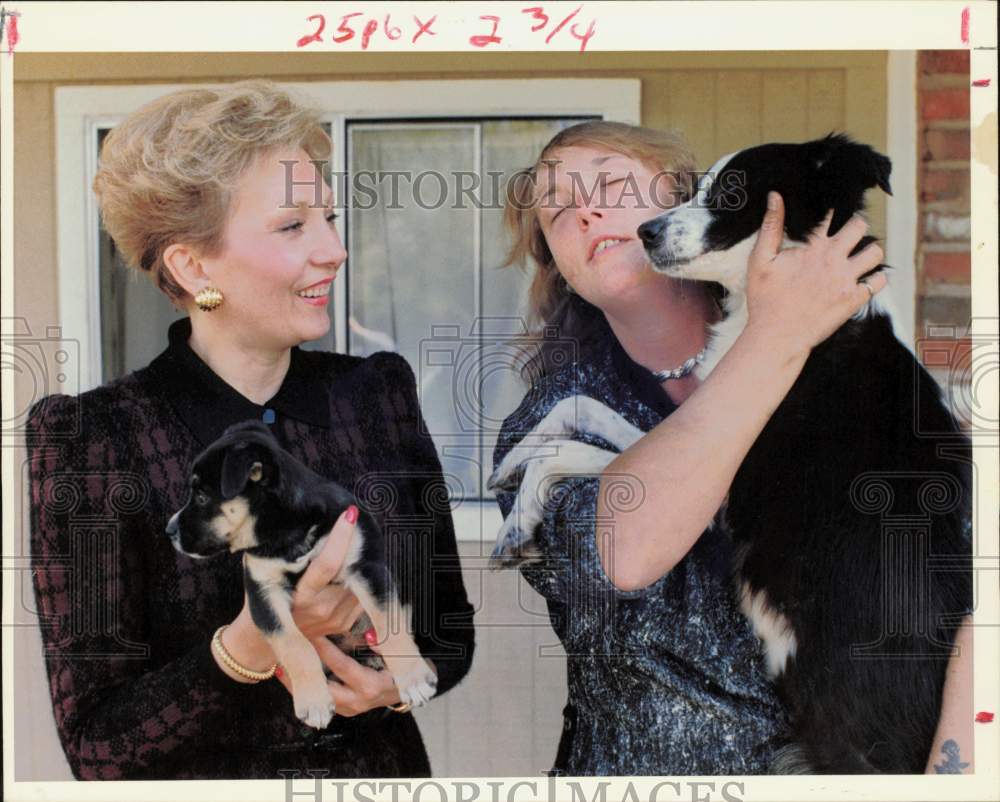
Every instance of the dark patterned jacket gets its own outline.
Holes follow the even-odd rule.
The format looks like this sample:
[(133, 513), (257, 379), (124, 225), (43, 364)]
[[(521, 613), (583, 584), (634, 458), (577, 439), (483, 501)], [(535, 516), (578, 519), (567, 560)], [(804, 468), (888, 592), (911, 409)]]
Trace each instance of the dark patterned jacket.
[(215, 375), (189, 348), (190, 323), (186, 318), (170, 327), (170, 346), (147, 367), (78, 397), (50, 396), (34, 406), (29, 423), (32, 564), (53, 707), (59, 736), (75, 776), (83, 779), (279, 778), (279, 769), (327, 771), (329, 777), (420, 776), (430, 773), (426, 753), (413, 716), (378, 710), (353, 718), (337, 717), (321, 734), (298, 723), (288, 691), (276, 680), (249, 686), (230, 680), (216, 665), (208, 647), (213, 630), (236, 617), (244, 601), (240, 556), (227, 554), (196, 561), (175, 551), (164, 531), (168, 518), (184, 501), (187, 473), (194, 457), (235, 421), (264, 418), (284, 447), (315, 471), (352, 489), (385, 529), (414, 596), (415, 639), (439, 671), (439, 695), (455, 685), (468, 671), (473, 653), (472, 611), (461, 579), (452, 522), (437, 453), (422, 423), (412, 370), (401, 356), (384, 352), (365, 358), (293, 349), (289, 371), (279, 391), (264, 408), (249, 401)]
[[(608, 580), (598, 555), (596, 537), (612, 531), (612, 522), (596, 518), (599, 478), (580, 475), (558, 484), (536, 537), (544, 559), (521, 567), (526, 580), (546, 599), (551, 622), (567, 653), (568, 704), (554, 771), (571, 775), (705, 775), (766, 773), (772, 754), (788, 738), (788, 720), (766, 673), (762, 649), (736, 604), (730, 578), (731, 542), (718, 530), (708, 530), (674, 568), (647, 588), (621, 592)], [(590, 396), (615, 410), (647, 432), (676, 408), (651, 374), (631, 360), (609, 330), (584, 356), (551, 372), (535, 383), (516, 411), (503, 424), (494, 455), (495, 466), (561, 399), (578, 394)], [(607, 476), (610, 509), (633, 508), (657, 488), (639, 486), (633, 478)], [(516, 493), (498, 492), (497, 499), (504, 517), (510, 513)], [(573, 438), (609, 448), (598, 439), (576, 434)]]

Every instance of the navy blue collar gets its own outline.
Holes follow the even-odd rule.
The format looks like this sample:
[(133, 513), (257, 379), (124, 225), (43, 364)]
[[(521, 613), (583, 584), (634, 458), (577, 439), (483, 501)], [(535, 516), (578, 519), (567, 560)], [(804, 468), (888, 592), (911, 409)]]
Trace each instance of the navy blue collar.
[(173, 323), (168, 330), (169, 345), (148, 367), (147, 374), (154, 384), (157, 393), (166, 399), (204, 447), (219, 437), (229, 425), (251, 419), (273, 424), (282, 416), (324, 428), (330, 428), (330, 398), (329, 377), (309, 367), (307, 355), (298, 347), (292, 348), (289, 369), (278, 391), (265, 404), (260, 405), (245, 397), (222, 379), (201, 360), (188, 343), (191, 333), (190, 318), (184, 318)]

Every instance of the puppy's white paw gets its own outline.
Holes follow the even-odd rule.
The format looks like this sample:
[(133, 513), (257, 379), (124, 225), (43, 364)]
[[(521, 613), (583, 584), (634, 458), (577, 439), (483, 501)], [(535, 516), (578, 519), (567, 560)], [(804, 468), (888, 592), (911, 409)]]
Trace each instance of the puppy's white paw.
[(499, 569), (539, 558), (540, 553), (534, 541), (533, 536), (515, 525), (511, 522), (512, 514), (507, 520), (498, 534), (497, 542), (489, 559), (489, 564), (492, 569)]
[(407, 703), (415, 707), (421, 706), (430, 700), (436, 692), (437, 686), (437, 675), (429, 665), (424, 660), (420, 660), (418, 666), (411, 671), (401, 676), (394, 676), (394, 681), (399, 691), (402, 702)]
[(497, 537), (496, 544), (490, 558), (490, 566), (495, 569), (512, 565), (538, 557), (538, 550), (534, 540), (534, 532), (542, 519), (540, 506), (530, 500), (525, 502), (523, 490), (522, 495), (517, 499), (513, 508), (503, 523)]
[(492, 491), (501, 490), (517, 490), (525, 468), (524, 462), (534, 454), (538, 447), (517, 446), (510, 451), (496, 468), (489, 478), (487, 484), (488, 489)]
[(305, 724), (316, 729), (323, 729), (327, 727), (336, 711), (325, 682), (314, 688), (306, 688), (294, 694), (295, 715)]

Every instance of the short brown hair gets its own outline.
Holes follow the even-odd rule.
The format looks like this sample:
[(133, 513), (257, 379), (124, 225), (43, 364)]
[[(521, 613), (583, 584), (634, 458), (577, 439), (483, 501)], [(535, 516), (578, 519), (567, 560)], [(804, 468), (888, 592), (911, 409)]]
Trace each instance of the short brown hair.
[(104, 225), (128, 266), (146, 273), (174, 302), (186, 296), (163, 262), (163, 253), (170, 244), (182, 242), (196, 248), (206, 256), (217, 256), (224, 247), (224, 234), (236, 186), (247, 169), (265, 153), (283, 147), (301, 148), (315, 161), (328, 159), (332, 145), (321, 125), (318, 112), (304, 105), (274, 83), (266, 80), (246, 80), (218, 89), (198, 88), (173, 92), (141, 107), (112, 129), (102, 144), (99, 169), (93, 183)]
[[(507, 183), (504, 224), (513, 239), (503, 265), (523, 265), (529, 256), (535, 267), (529, 294), (529, 329), (536, 333), (541, 327), (554, 327), (563, 343), (571, 339), (583, 347), (607, 325), (598, 309), (568, 290), (558, 271), (540, 226), (534, 197), (538, 171), (557, 151), (572, 147), (589, 147), (619, 153), (641, 162), (655, 172), (665, 171), (670, 173), (682, 202), (690, 198), (694, 187), (695, 162), (693, 153), (679, 134), (615, 122), (597, 120), (573, 125), (557, 133), (542, 150), (534, 165), (515, 172)], [(525, 371), (548, 372), (548, 360), (544, 345), (525, 366)]]

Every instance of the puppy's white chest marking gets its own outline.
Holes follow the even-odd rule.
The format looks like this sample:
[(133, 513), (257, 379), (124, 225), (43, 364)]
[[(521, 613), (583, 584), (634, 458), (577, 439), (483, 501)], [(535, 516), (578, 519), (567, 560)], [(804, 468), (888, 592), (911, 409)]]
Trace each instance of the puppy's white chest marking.
[(709, 343), (703, 362), (697, 367), (695, 372), (699, 379), (704, 380), (714, 369), (723, 357), (733, 345), (746, 326), (748, 318), (746, 300), (744, 294), (732, 293), (725, 300), (725, 319), (710, 327)]
[(751, 595), (749, 583), (743, 582), (740, 589), (740, 609), (752, 624), (756, 634), (764, 643), (767, 659), (768, 676), (775, 678), (785, 670), (789, 658), (794, 657), (797, 651), (797, 641), (794, 630), (786, 617), (771, 607), (766, 594), (763, 590)]

